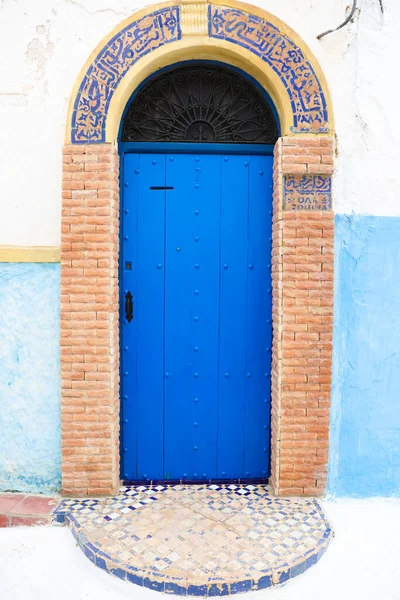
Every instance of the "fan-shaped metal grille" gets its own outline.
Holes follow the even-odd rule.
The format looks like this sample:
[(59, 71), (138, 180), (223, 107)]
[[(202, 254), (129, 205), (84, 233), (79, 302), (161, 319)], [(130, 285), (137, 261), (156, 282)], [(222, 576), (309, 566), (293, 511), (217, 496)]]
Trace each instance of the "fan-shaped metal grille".
[(274, 144), (279, 136), (273, 112), (263, 96), (253, 84), (238, 73), (219, 66), (209, 65), (190, 65), (176, 68), (153, 78), (134, 98), (127, 113), (123, 128), (122, 141), (131, 142), (184, 142), (207, 143), (243, 143)]

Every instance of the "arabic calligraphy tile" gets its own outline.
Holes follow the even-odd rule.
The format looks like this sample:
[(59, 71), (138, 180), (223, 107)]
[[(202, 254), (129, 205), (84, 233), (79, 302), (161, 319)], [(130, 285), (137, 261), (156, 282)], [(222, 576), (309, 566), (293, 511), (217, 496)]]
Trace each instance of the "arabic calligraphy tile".
[(284, 210), (330, 210), (332, 207), (332, 184), (331, 177), (319, 175), (285, 175), (284, 180)]
[[(289, 37), (282, 34), (276, 26), (261, 18), (241, 10), (228, 7), (209, 5), (209, 36), (229, 41), (249, 50), (261, 58), (277, 73), (286, 89), (291, 103), (294, 124), (292, 128), (293, 132), (321, 132), (327, 130), (328, 115), (325, 98), (317, 76), (304, 53)], [(113, 93), (126, 73), (141, 57), (164, 44), (181, 39), (180, 18), (180, 10), (178, 6), (162, 8), (131, 23), (113, 37), (98, 54), (83, 79), (75, 101), (72, 122), (72, 143), (104, 142), (106, 116)]]
[(302, 51), (289, 37), (282, 35), (274, 25), (241, 10), (224, 7), (217, 7), (211, 6), (210, 13), (209, 36), (233, 42), (249, 50), (264, 60), (279, 76), (286, 89), (292, 104), (294, 126), (293, 132), (316, 132), (325, 131), (328, 118), (325, 98), (319, 81), (311, 65)]
[(162, 8), (130, 24), (126, 28), (116, 34), (99, 53), (83, 79), (75, 101), (71, 136), (72, 143), (103, 142), (105, 138), (105, 127), (107, 112), (113, 93), (128, 70), (142, 56), (164, 44), (181, 39), (179, 6)]
[(331, 192), (332, 185), (332, 181), (331, 177), (325, 177), (321, 175), (317, 176), (316, 175), (315, 182), (316, 190), (322, 192)]

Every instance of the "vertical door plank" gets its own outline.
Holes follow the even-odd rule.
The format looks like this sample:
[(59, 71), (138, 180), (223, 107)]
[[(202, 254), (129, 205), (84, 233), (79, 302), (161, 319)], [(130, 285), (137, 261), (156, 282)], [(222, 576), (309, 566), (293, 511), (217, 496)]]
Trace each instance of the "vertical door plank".
[[(138, 427), (137, 414), (138, 408), (137, 385), (137, 317), (128, 323), (125, 317), (125, 300), (126, 292), (130, 291), (135, 300), (137, 296), (137, 270), (132, 267), (138, 263), (137, 244), (137, 233), (138, 229), (137, 216), (137, 201), (138, 189), (136, 185), (135, 171), (139, 168), (140, 157), (136, 154), (125, 154), (124, 159), (123, 174), (124, 172), (121, 232), (121, 271), (122, 275), (120, 296), (121, 304), (122, 339), (121, 348), (121, 391), (122, 441), (121, 445), (122, 475), (124, 479), (138, 479), (137, 462), (137, 437)], [(124, 376), (124, 372), (128, 372), (129, 376)], [(125, 267), (125, 263), (129, 263), (125, 269)]]
[(248, 241), (248, 190), (249, 158), (244, 156), (221, 156), (221, 249), (220, 272), (219, 341), (219, 398), (218, 421), (218, 478), (234, 478), (243, 477), (245, 405), (247, 294), (248, 263), (247, 259)]
[(252, 478), (269, 476), (270, 428), (270, 386), (272, 327), (271, 261), (272, 225), (272, 156), (252, 156), (250, 160), (249, 187), (249, 236), (248, 261), (254, 266), (249, 272), (247, 291), (248, 300), (246, 356), (246, 370), (249, 376), (246, 380), (245, 456), (244, 476)]
[(167, 155), (167, 184), (175, 188), (167, 192), (166, 262), (167, 268), (166, 293), (165, 354), (167, 376), (165, 380), (165, 477), (175, 479), (216, 478), (217, 391), (218, 342), (219, 262), (219, 168), (220, 156)]
[[(137, 208), (137, 230), (127, 234), (136, 238), (136, 260), (132, 261), (133, 276), (136, 280), (134, 296), (134, 319), (126, 328), (135, 323), (137, 353), (136, 354), (136, 389), (131, 392), (137, 398), (135, 421), (132, 427), (136, 429), (137, 443), (137, 479), (161, 479), (163, 475), (163, 358), (164, 298), (164, 275), (165, 271), (164, 256), (165, 206), (165, 191), (150, 190), (150, 186), (165, 186), (165, 155), (139, 155), (139, 163), (129, 176), (133, 181), (133, 193), (136, 198)], [(131, 369), (129, 362), (125, 361), (122, 377), (129, 380)]]

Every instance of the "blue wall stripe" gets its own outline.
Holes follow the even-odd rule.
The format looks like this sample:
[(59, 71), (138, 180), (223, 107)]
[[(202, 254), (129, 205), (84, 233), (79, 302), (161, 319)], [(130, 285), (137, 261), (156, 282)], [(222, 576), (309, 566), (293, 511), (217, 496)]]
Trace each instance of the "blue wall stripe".
[(335, 215), (335, 294), (333, 372), (329, 474), (329, 492), (335, 496), (400, 496), (400, 320), (399, 316), (400, 298), (400, 218), (363, 216), (354, 215)]
[(61, 460), (60, 437), (60, 365), (59, 354), (60, 264), (26, 263), (1, 263), (0, 268), (0, 491), (9, 490), (13, 491), (51, 493), (59, 489)]

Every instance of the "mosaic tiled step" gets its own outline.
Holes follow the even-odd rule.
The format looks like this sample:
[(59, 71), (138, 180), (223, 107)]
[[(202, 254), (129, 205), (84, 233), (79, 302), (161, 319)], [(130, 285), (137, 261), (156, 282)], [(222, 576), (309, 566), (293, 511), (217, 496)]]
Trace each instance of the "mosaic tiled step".
[(317, 562), (326, 550), (333, 533), (318, 502), (313, 499), (274, 498), (265, 485), (161, 485), (155, 486), (123, 487), (117, 497), (100, 500), (64, 500), (54, 513), (55, 521), (68, 523), (79, 545), (88, 558), (98, 566), (123, 579), (160, 591), (183, 595), (204, 596), (218, 596), (265, 588), (281, 584), (298, 575)]

